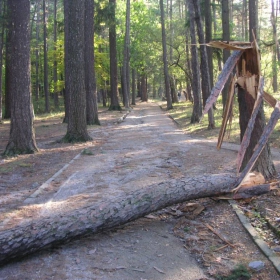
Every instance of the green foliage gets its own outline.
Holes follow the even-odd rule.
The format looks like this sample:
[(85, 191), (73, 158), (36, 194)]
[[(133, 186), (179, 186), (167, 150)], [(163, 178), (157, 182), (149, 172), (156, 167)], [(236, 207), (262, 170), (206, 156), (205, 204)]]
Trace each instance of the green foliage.
[(248, 280), (252, 277), (251, 276), (248, 270), (244, 265), (240, 264), (237, 267), (232, 270), (230, 275), (226, 276), (216, 276), (215, 278), (218, 280)]
[(94, 153), (90, 150), (86, 148), (82, 150), (84, 151), (81, 152), (82, 155), (94, 155)]
[[(163, 85), (163, 71), (160, 14), (159, 4), (157, 0), (131, 1), (130, 52), (130, 66), (140, 74), (144, 73), (148, 78), (148, 84), (153, 85), (153, 91)], [(116, 20), (117, 35), (118, 65), (122, 68), (124, 38), (125, 34), (126, 0), (116, 1), (115, 20), (114, 16), (114, 8), (108, 0), (96, 0), (95, 5), (95, 40), (94, 44), (95, 54), (95, 67), (97, 88), (109, 90), (109, 76), (110, 67), (108, 33), (109, 26)], [(168, 49), (169, 73), (176, 78), (177, 89), (186, 87), (186, 62), (187, 58), (185, 40), (186, 29), (188, 25), (184, 3), (174, 0), (172, 4), (172, 22), (171, 20), (170, 7), (165, 4), (165, 20)], [(50, 96), (56, 90), (60, 92), (64, 89), (64, 19), (63, 0), (58, 0), (57, 7), (57, 42), (54, 46), (53, 30), (54, 26), (54, 13), (53, 1), (48, 2), (48, 20), (47, 29), (49, 81)], [(265, 78), (265, 89), (268, 93), (272, 93), (272, 79), (275, 74), (272, 65), (276, 63), (277, 74), (279, 70), (279, 64), (273, 55), (274, 44), (270, 18), (271, 12), (269, 1), (259, 0), (259, 44), (262, 58), (261, 63), (262, 74)], [(36, 63), (36, 50), (39, 50), (39, 79), (40, 89), (39, 100), (33, 99), (35, 114), (43, 113), (45, 109), (43, 91), (43, 40), (42, 5), (41, 1), (31, 1), (31, 20), (32, 24), (31, 37), (31, 74), (32, 92), (35, 93)], [(242, 26), (243, 0), (237, 0), (232, 2), (230, 26), (231, 32), (231, 40), (243, 40)], [(215, 11), (215, 28), (212, 35), (213, 40), (222, 39), (221, 1), (212, 2), (212, 12)], [(222, 58), (222, 51), (218, 49), (213, 49), (214, 71), (214, 82), (217, 78), (219, 73), (219, 64)], [(54, 84), (53, 75), (53, 67), (55, 59), (57, 61), (58, 81)], [(36, 22), (39, 17), (39, 42), (36, 41)], [(275, 98), (280, 98), (279, 94), (274, 94)], [(3, 79), (5, 74), (4, 63), (3, 68)], [(202, 7), (202, 13), (204, 8), (203, 1), (201, 1)], [(51, 100), (51, 111), (54, 107)], [(59, 104), (63, 104), (61, 97)], [(59, 109), (63, 111), (63, 106)], [(279, 19), (277, 23), (279, 28)]]

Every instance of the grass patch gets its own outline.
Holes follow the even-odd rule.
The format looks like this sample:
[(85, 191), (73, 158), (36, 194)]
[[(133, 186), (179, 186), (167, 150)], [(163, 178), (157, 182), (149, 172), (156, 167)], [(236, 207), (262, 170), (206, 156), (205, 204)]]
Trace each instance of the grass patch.
[(86, 148), (82, 150), (84, 151), (81, 152), (82, 155), (94, 155), (94, 153), (90, 150)]
[[(169, 110), (168, 112), (173, 119), (174, 119), (181, 129), (187, 132), (195, 137), (202, 137), (208, 139), (212, 139), (217, 140), (222, 123), (222, 105), (221, 98), (219, 98), (216, 104), (216, 110), (214, 110), (215, 122), (215, 129), (208, 129), (208, 119), (206, 114), (203, 118), (200, 123), (191, 124), (191, 118), (192, 114), (193, 106), (190, 102), (182, 102), (173, 104), (173, 109)], [(224, 140), (225, 142), (229, 142), (233, 143), (240, 144), (240, 138), (239, 117), (238, 104), (236, 100), (235, 101), (233, 108), (234, 109), (232, 122), (230, 128), (228, 125)], [(269, 141), (272, 147), (276, 148), (280, 148), (280, 122), (278, 122), (273, 132), (270, 137)], [(273, 110), (274, 109), (265, 104), (264, 109), (266, 121), (268, 121)], [(161, 105), (163, 109), (166, 109), (166, 105), (165, 103)]]
[(248, 280), (252, 277), (251, 276), (248, 270), (245, 266), (240, 264), (241, 265), (239, 265), (231, 271), (230, 275), (226, 276), (216, 276), (215, 278), (218, 280)]

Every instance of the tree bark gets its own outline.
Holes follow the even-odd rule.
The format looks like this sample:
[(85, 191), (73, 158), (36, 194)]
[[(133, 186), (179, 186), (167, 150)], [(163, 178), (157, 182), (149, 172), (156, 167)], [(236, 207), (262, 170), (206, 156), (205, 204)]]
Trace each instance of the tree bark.
[(110, 17), (111, 19), (109, 27), (109, 37), (110, 59), (110, 76), (111, 98), (111, 103), (109, 109), (112, 110), (121, 110), (121, 107), (119, 103), (118, 96), (118, 83), (117, 56), (116, 35), (116, 23), (115, 14), (116, 4), (116, 0), (109, 0), (109, 3), (111, 7), (111, 13)]
[(163, 2), (163, 0), (160, 0), (160, 5), (161, 21), (162, 39), (163, 58), (164, 70), (165, 91), (165, 93), (167, 101), (167, 110), (169, 110), (173, 108), (172, 104), (171, 95), (170, 83), (169, 76), (168, 68), (167, 53), (166, 40), (165, 21)]
[[(168, 206), (183, 202), (189, 200), (226, 194), (230, 193), (237, 180), (237, 178), (231, 174), (221, 174), (217, 175), (207, 175), (190, 178), (185, 177), (175, 180), (155, 184), (121, 196), (101, 201), (98, 203), (93, 203), (94, 197), (89, 197), (84, 200), (84, 205), (83, 209), (67, 210), (67, 205), (64, 206), (65, 212), (61, 213), (56, 212), (51, 216), (40, 219), (30, 219), (12, 228), (0, 232), (0, 264), (3, 264), (13, 259), (20, 258), (29, 254), (56, 244), (60, 244), (88, 234), (93, 234), (102, 231), (108, 230)], [(253, 193), (255, 195), (268, 192), (268, 186), (255, 189)], [(250, 190), (245, 189), (246, 196)], [(71, 199), (67, 201), (71, 204)]]
[(200, 73), (198, 57), (198, 52), (196, 44), (197, 43), (196, 39), (195, 20), (195, 12), (193, 2), (193, 0), (188, 0), (189, 17), (190, 21), (190, 25), (191, 45), (191, 60), (192, 76), (191, 85), (192, 83), (193, 98), (194, 102), (192, 115), (191, 118), (191, 123), (195, 123), (199, 122), (202, 116), (202, 111), (201, 92), (201, 88)]
[(258, 27), (257, 10), (257, 1), (255, 0), (249, 0), (249, 36), (250, 42), (253, 42), (255, 38), (258, 38)]
[[(69, 119), (69, 109), (70, 99), (69, 90), (70, 92), (69, 85), (70, 85), (69, 78), (70, 78), (69, 71), (68, 59), (69, 55), (69, 45), (65, 43), (64, 46), (64, 66), (65, 80), (64, 97), (64, 101), (65, 115), (63, 121), (63, 123), (68, 123)], [(69, 40), (69, 2), (68, 0), (64, 0), (64, 42), (68, 42)]]
[(53, 71), (53, 75), (54, 89), (54, 94), (53, 92), (54, 98), (54, 104), (56, 109), (59, 109), (59, 102), (57, 84), (58, 80), (57, 73), (57, 53), (56, 55), (57, 47), (56, 48), (57, 40), (57, 0), (54, 0), (54, 25), (53, 29), (54, 35), (54, 50), (53, 48), (54, 52)]
[[(36, 24), (36, 39), (35, 62), (35, 100), (38, 101), (39, 99), (39, 48), (40, 22), (40, 14), (38, 11), (37, 15)], [(39, 1), (41, 0), (37, 0), (38, 10), (39, 12), (40, 8), (40, 4)]]
[(123, 62), (122, 72), (123, 84), (123, 91), (124, 105), (127, 110), (130, 106), (130, 96), (129, 91), (130, 93), (129, 78), (130, 74), (129, 67), (129, 57), (130, 37), (130, 0), (126, 0), (126, 24), (125, 31), (124, 46), (123, 55), (124, 53)]
[(95, 73), (94, 64), (94, 5), (94, 1), (90, 0), (85, 0), (85, 13), (84, 30), (85, 34), (84, 36), (85, 42), (84, 47), (85, 45), (85, 78), (86, 100), (86, 117), (87, 125), (93, 125), (95, 124), (100, 125), (98, 117), (98, 113), (97, 94)]
[[(229, 1), (227, 0), (223, 0), (222, 3), (222, 20), (223, 36), (223, 41), (230, 41), (230, 29), (229, 20), (230, 22), (229, 15)], [(224, 86), (222, 93), (222, 97), (223, 109), (225, 109), (227, 99), (228, 95), (229, 87), (229, 82), (228, 80)], [(225, 49), (223, 51), (223, 63), (225, 64), (227, 60), (230, 56), (230, 51)]]
[[(200, 46), (200, 58), (201, 80), (201, 85), (203, 101), (203, 106), (205, 106), (207, 98), (210, 96), (211, 86), (210, 82), (210, 78), (207, 53), (204, 36), (204, 32), (202, 26), (200, 7), (200, 2), (199, 4), (197, 0), (193, 1), (194, 4), (196, 24), (197, 26), (197, 30)], [(214, 117), (213, 108), (210, 108), (208, 112), (208, 129), (214, 129), (215, 127), (215, 122)]]
[[(212, 41), (212, 20), (211, 5), (211, 1), (209, 0), (205, 0), (204, 16), (205, 20), (205, 39), (206, 43), (210, 43), (208, 42)], [(209, 48), (205, 49), (207, 50), (208, 64), (209, 73), (210, 77), (210, 88), (213, 88), (214, 84), (213, 77), (213, 53), (212, 48), (207, 47)]]
[(86, 115), (86, 100), (85, 81), (84, 44), (84, 31), (85, 9), (85, 0), (80, 0), (79, 5), (73, 0), (65, 0), (68, 6), (67, 10), (68, 12), (67, 19), (68, 27), (66, 27), (68, 33), (67, 40), (65, 43), (67, 50), (65, 54), (65, 59), (68, 69), (66, 74), (69, 75), (67, 80), (68, 84), (69, 104), (69, 113), (67, 131), (66, 135), (64, 137), (63, 141), (68, 142), (82, 142), (90, 140), (91, 138), (88, 134), (87, 130)]
[[(3, 54), (3, 50), (4, 34), (4, 22), (2, 21), (0, 24), (0, 124), (2, 121), (2, 115), (3, 117), (2, 108), (2, 72)], [(3, 0), (0, 0), (0, 16), (3, 20), (4, 17), (4, 4)]]
[(8, 31), (6, 60), (7, 72), (7, 88), (11, 101), (11, 121), (9, 141), (4, 154), (10, 156), (10, 155), (34, 153), (34, 152), (38, 151), (36, 144), (33, 123), (33, 109), (31, 99), (31, 84), (30, 61), (30, 0), (25, 0), (19, 1), (15, 0), (11, 0), (7, 2), (8, 20)]
[[(5, 95), (4, 102), (5, 108), (4, 119), (10, 119), (11, 117), (11, 92), (10, 87), (9, 89), (10, 83), (9, 78), (11, 75), (9, 72), (8, 60), (8, 56), (6, 55), (5, 64)], [(5, 45), (6, 54), (9, 52), (10, 41), (9, 41), (10, 39), (8, 35), (9, 31), (7, 29), (6, 34), (6, 47)]]
[(143, 102), (147, 102), (148, 100), (147, 90), (146, 79), (146, 74), (143, 72), (141, 76), (141, 99)]
[(133, 67), (132, 72), (132, 100), (131, 105), (136, 105), (136, 71)]
[(47, 36), (47, 17), (46, 4), (46, 0), (43, 0), (43, 13), (44, 31), (44, 86), (45, 104), (45, 112), (48, 113), (50, 112), (49, 96), (49, 92), (48, 73), (48, 55)]
[(273, 91), (275, 94), (278, 90), (278, 81), (277, 76), (278, 78), (277, 64), (277, 60), (279, 64), (279, 47), (277, 29), (277, 13), (275, 17), (274, 0), (271, 0), (271, 21), (273, 33), (273, 39), (275, 43), (275, 45), (273, 48), (273, 53), (272, 68), (273, 78), (272, 76), (273, 81), (272, 83), (273, 87)]
[(247, 16), (248, 12), (247, 0), (243, 0), (242, 5), (242, 36), (243, 40), (248, 41), (248, 14)]

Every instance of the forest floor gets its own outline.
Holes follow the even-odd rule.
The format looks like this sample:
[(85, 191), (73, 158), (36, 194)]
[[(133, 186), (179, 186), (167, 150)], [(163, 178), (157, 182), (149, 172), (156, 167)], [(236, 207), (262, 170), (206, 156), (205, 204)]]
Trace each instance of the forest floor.
[[(119, 121), (125, 112), (100, 111), (101, 126), (89, 126), (89, 132), (94, 140), (73, 145), (58, 142), (66, 133), (67, 125), (58, 117), (42, 118), (35, 121), (36, 139), (40, 152), (33, 155), (23, 155), (13, 158), (0, 158), (0, 231), (36, 216), (50, 215), (54, 211), (63, 211), (67, 205), (78, 208), (83, 206), (83, 198), (89, 193), (95, 193), (97, 198), (110, 198), (149, 185), (185, 175), (192, 176), (204, 174), (234, 173), (238, 145), (226, 143), (219, 152), (215, 149), (216, 139), (207, 140), (203, 136), (203, 131), (195, 136), (179, 128), (166, 111), (160, 109), (158, 103), (138, 103), (123, 121)], [(113, 279), (118, 280), (143, 279), (188, 279), (192, 280), (213, 279), (254, 279), (265, 280), (280, 279), (272, 264), (264, 255), (241, 224), (230, 204), (226, 201), (206, 198), (167, 208), (110, 231), (77, 239), (69, 243), (38, 252), (19, 261), (12, 262), (0, 268), (0, 279)], [(238, 203), (264, 241), (279, 255), (280, 241), (277, 231), (280, 215), (279, 191), (276, 190), (268, 194)], [(0, 124), (0, 154), (4, 151), (9, 135), (9, 123)], [(253, 261), (262, 261), (265, 267), (257, 272), (249, 269), (248, 264)], [(273, 148), (273, 157), (278, 173), (280, 170), (280, 151)], [(251, 277), (237, 275), (243, 271), (241, 264)], [(234, 278), (226, 278), (234, 272), (231, 271), (237, 267)], [(269, 225), (274, 226), (275, 232), (269, 229)], [(68, 166), (62, 168), (74, 159)]]

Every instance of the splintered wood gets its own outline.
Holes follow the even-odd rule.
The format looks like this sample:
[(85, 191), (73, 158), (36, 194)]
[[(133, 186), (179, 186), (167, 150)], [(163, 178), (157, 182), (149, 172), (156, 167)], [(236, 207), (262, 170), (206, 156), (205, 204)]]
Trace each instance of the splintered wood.
[(234, 187), (234, 192), (238, 191), (245, 179), (248, 173), (251, 171), (268, 141), (269, 137), (273, 130), (280, 116), (280, 108), (279, 101), (264, 91), (264, 79), (261, 75), (260, 60), (260, 54), (256, 39), (253, 43), (236, 41), (234, 42), (214, 41), (207, 44), (209, 46), (223, 49), (232, 50), (232, 54), (226, 62), (210, 95), (206, 102), (203, 114), (207, 113), (208, 111), (216, 101), (224, 86), (234, 69), (236, 67), (236, 72), (233, 78), (232, 78), (228, 96), (223, 116), (223, 120), (218, 139), (217, 149), (220, 149), (221, 147), (228, 123), (231, 119), (234, 93), (234, 86), (237, 85), (240, 87), (255, 100), (254, 107), (241, 143), (240, 150), (237, 159), (237, 173), (240, 170), (243, 160), (251, 139), (252, 132), (255, 126), (255, 121), (263, 100), (274, 108), (272, 115), (259, 140), (250, 159), (240, 175)]

